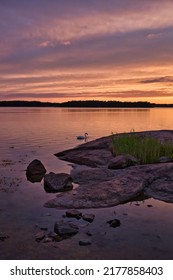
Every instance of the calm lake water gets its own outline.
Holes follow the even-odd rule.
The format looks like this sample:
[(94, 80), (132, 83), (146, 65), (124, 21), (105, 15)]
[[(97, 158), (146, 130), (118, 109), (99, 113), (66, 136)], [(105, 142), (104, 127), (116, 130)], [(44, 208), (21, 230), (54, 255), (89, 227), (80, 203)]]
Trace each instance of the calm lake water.
[[(141, 202), (129, 203), (106, 209), (88, 210), (83, 212), (96, 214), (95, 220), (88, 228), (92, 233), (92, 245), (84, 248), (78, 245), (79, 238), (86, 238), (87, 225), (79, 220), (80, 233), (70, 239), (57, 243), (39, 243), (35, 241), (35, 235), (41, 225), (46, 225), (49, 231), (53, 230), (54, 222), (62, 218), (66, 210), (46, 209), (43, 204), (56, 195), (45, 193), (42, 182), (33, 184), (26, 180), (25, 171), (29, 163), (36, 158), (42, 161), (48, 172), (70, 172), (71, 166), (66, 162), (61, 161), (53, 155), (58, 152), (84, 143), (76, 139), (76, 135), (83, 135), (86, 131), (89, 135), (88, 141), (117, 132), (128, 132), (132, 129), (136, 131), (150, 130), (173, 129), (173, 109), (162, 108), (152, 109), (86, 109), (34, 108), (0, 108), (0, 220), (1, 224), (0, 231), (10, 236), (4, 242), (0, 241), (0, 259), (152, 259), (173, 259), (173, 245), (172, 241), (173, 224), (172, 217), (173, 205), (152, 199)], [(119, 217), (122, 225), (116, 229), (110, 229), (105, 222), (113, 217)], [(151, 204), (153, 207), (146, 206)]]

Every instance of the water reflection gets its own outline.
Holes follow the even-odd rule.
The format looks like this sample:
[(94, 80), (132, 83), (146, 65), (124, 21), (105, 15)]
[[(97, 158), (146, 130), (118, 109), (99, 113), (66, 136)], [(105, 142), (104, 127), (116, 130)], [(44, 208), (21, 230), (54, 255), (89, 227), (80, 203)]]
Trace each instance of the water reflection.
[[(70, 173), (71, 168), (68, 164), (57, 159), (53, 154), (71, 148), (81, 143), (76, 139), (76, 135), (84, 134), (87, 130), (89, 134), (89, 140), (108, 135), (112, 132), (129, 132), (132, 128), (136, 131), (162, 129), (172, 129), (173, 119), (173, 109), (169, 108), (149, 109), (85, 109), (37, 108), (0, 108), (0, 129), (1, 133), (0, 150), (0, 167), (1, 177), (8, 177), (20, 178), (19, 184), (14, 193), (6, 192), (0, 188), (0, 209), (1, 229), (11, 236), (1, 244), (0, 259), (33, 259), (37, 258), (54, 259), (111, 259), (137, 258), (144, 259), (169, 259), (173, 258), (173, 246), (171, 242), (173, 227), (172, 218), (173, 204), (155, 200), (144, 196), (135, 198), (135, 201), (107, 209), (95, 209), (96, 219), (89, 229), (92, 234), (92, 244), (89, 249), (78, 247), (78, 242), (81, 237), (86, 235), (86, 227), (80, 227), (80, 234), (71, 239), (58, 244), (58, 249), (54, 248), (55, 244), (36, 244), (33, 235), (33, 229), (36, 224), (46, 223), (51, 232), (55, 221), (62, 218), (65, 210), (48, 209), (42, 206), (56, 195), (45, 192), (41, 176), (36, 178), (26, 177), (26, 167), (35, 158), (40, 159), (48, 172), (60, 173), (61, 172)], [(121, 222), (121, 227), (113, 230), (105, 222), (112, 219), (116, 216)], [(4, 160), (10, 160), (15, 164), (3, 166)], [(11, 180), (7, 180), (10, 189)]]
[(33, 182), (31, 183), (41, 182), (44, 177), (44, 174), (37, 174), (33, 175), (26, 173), (26, 177), (28, 181)]

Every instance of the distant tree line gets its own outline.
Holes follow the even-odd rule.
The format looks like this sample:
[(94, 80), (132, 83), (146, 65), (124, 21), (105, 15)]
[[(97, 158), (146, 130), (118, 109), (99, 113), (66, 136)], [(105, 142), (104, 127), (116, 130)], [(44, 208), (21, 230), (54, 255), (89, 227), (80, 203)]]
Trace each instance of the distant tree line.
[(76, 108), (74, 107), (83, 108), (144, 108), (165, 107), (173, 107), (173, 104), (157, 104), (143, 101), (131, 102), (111, 101), (107, 101), (87, 100), (71, 101), (60, 103), (47, 102), (33, 101), (25, 101), (15, 100), (13, 101), (0, 101), (0, 107), (64, 107), (68, 108), (66, 107)]
[(61, 106), (66, 107), (84, 107), (91, 108), (89, 107), (100, 108), (144, 108), (153, 107), (153, 106), (151, 103), (147, 102), (129, 102), (111, 101), (101, 101), (91, 100), (87, 100), (85, 101), (70, 101), (62, 103), (61, 102)]
[(54, 103), (47, 102), (33, 101), (18, 101), (14, 100), (16, 101), (0, 101), (0, 107), (52, 107), (55, 105), (53, 105)]

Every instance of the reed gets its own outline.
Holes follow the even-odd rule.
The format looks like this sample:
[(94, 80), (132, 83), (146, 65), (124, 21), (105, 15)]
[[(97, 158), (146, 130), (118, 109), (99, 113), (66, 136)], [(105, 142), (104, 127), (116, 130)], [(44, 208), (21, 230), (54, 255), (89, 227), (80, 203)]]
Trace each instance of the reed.
[(163, 142), (163, 143), (158, 140), (154, 138), (148, 137), (142, 137), (133, 133), (128, 133), (130, 134), (114, 135), (112, 133), (112, 149), (113, 155), (118, 155), (129, 154), (135, 157), (139, 160), (141, 164), (146, 164), (158, 162), (159, 158), (163, 156), (170, 158), (168, 159), (173, 159), (173, 144), (169, 142)]

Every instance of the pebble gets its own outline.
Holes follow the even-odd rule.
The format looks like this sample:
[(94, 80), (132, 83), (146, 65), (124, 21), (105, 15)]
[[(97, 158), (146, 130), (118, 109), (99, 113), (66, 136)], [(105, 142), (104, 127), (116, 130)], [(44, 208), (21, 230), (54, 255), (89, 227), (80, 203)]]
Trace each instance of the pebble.
[(54, 232), (63, 237), (64, 235), (64, 237), (71, 236), (77, 234), (79, 230), (78, 226), (72, 223), (68, 222), (65, 223), (64, 221), (59, 221), (61, 222), (56, 222), (54, 226)]
[(53, 237), (53, 241), (58, 242), (62, 241), (62, 240), (65, 238), (57, 234)]
[(44, 231), (47, 231), (48, 230), (48, 226), (44, 225), (39, 226), (40, 229)]
[(95, 217), (95, 215), (93, 214), (85, 214), (83, 215), (82, 216), (83, 220), (88, 221), (90, 223), (92, 223)]
[(111, 227), (116, 228), (114, 227), (119, 227), (120, 225), (120, 220), (117, 219), (111, 220), (106, 223), (109, 223)]
[(82, 215), (82, 213), (77, 210), (73, 209), (75, 210), (67, 210), (66, 212), (66, 216), (70, 218), (75, 218), (80, 219)]
[(89, 231), (88, 231), (86, 233), (88, 236), (92, 236), (92, 233)]
[(46, 234), (42, 231), (41, 231), (37, 233), (36, 232), (35, 239), (35, 240), (39, 242), (40, 241), (44, 239), (45, 235)]
[(49, 237), (45, 237), (43, 241), (43, 243), (47, 243), (52, 242), (52, 239)]
[(84, 246), (91, 245), (91, 241), (87, 239), (83, 239), (79, 241), (79, 245), (82, 246)]
[(9, 237), (10, 236), (5, 233), (0, 232), (0, 241), (4, 241), (9, 238)]
[(51, 213), (46, 213), (46, 216), (51, 216)]

